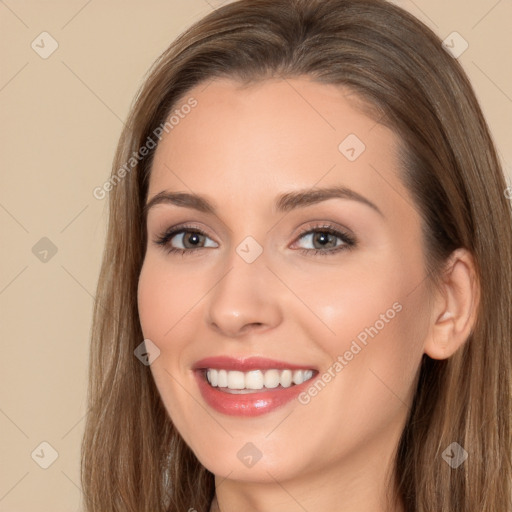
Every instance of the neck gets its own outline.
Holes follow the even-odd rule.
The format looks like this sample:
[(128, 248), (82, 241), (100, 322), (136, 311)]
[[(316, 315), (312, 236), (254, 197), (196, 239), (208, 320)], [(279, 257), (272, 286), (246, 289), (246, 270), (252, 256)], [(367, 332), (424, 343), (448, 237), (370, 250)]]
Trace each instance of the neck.
[(335, 512), (405, 512), (401, 499), (396, 503), (390, 502), (396, 493), (387, 491), (395, 491), (393, 460), (394, 452), (376, 452), (377, 447), (372, 445), (357, 455), (347, 458), (343, 466), (337, 465), (320, 470), (316, 469), (300, 477), (280, 480), (273, 477), (265, 482), (250, 482), (230, 480), (219, 476), (215, 476), (216, 493), (209, 512), (231, 512), (242, 510), (249, 512), (266, 512), (277, 509), (281, 512), (294, 512), (301, 509), (311, 512), (329, 510)]

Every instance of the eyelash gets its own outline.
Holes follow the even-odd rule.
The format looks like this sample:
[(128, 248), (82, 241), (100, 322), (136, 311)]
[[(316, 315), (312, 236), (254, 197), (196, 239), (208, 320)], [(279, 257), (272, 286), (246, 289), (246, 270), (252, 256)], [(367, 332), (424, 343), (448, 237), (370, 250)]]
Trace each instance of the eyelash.
[[(310, 226), (306, 228), (297, 236), (297, 241), (306, 235), (319, 232), (333, 235), (341, 239), (344, 243), (336, 248), (328, 250), (310, 249), (297, 249), (303, 254), (310, 254), (326, 256), (335, 254), (345, 250), (350, 250), (356, 247), (357, 241), (355, 237), (330, 225), (325, 225)], [(186, 254), (195, 253), (197, 250), (204, 249), (204, 247), (199, 247), (190, 249), (181, 249), (170, 246), (169, 243), (172, 238), (178, 234), (183, 233), (189, 233), (198, 234), (209, 238), (208, 235), (198, 228), (190, 225), (181, 225), (168, 229), (153, 242), (162, 247), (170, 254), (180, 254), (184, 257)]]

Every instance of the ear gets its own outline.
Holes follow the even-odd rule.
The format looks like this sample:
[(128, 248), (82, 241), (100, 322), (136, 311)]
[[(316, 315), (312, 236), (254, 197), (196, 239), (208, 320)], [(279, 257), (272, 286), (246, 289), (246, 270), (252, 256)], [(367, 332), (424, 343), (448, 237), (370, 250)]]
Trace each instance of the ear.
[(470, 252), (462, 248), (458, 248), (449, 257), (442, 282), (442, 290), (436, 294), (432, 309), (431, 322), (424, 346), (424, 352), (433, 359), (445, 359), (451, 356), (466, 342), (472, 331), (476, 318), (480, 297), (480, 289), (473, 258)]

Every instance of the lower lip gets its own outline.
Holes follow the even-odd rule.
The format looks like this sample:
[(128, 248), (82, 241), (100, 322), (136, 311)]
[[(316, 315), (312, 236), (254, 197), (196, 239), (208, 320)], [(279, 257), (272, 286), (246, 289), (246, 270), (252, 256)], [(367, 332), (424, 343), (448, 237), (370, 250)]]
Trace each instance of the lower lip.
[(220, 413), (233, 416), (247, 416), (249, 417), (262, 415), (272, 411), (282, 406), (296, 398), (312, 381), (314, 377), (303, 383), (298, 385), (293, 385), (287, 388), (279, 388), (271, 389), (261, 392), (257, 392), (242, 394), (234, 394), (227, 392), (221, 391), (216, 387), (212, 387), (207, 381), (203, 371), (195, 371), (196, 378), (201, 393), (206, 403)]

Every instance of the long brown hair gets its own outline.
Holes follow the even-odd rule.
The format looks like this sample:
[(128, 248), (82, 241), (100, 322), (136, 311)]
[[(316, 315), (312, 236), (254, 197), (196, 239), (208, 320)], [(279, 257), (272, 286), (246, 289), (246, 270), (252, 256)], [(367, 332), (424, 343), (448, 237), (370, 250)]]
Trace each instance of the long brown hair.
[[(401, 176), (421, 212), (429, 283), (436, 287), (445, 261), (454, 248), (463, 247), (473, 254), (480, 287), (480, 302), (477, 318), (467, 342), (451, 357), (442, 361), (423, 356), (416, 393), (396, 454), (395, 469), (399, 497), (407, 512), (512, 512), (511, 374), (512, 318), (512, 208), (505, 195), (506, 183), (491, 135), (469, 81), (457, 60), (442, 47), (441, 40), (427, 27), (404, 10), (382, 0), (241, 0), (217, 9), (185, 31), (156, 61), (135, 99), (115, 155), (110, 186), (108, 231), (95, 302), (90, 357), (89, 409), (82, 447), (82, 480), (86, 512), (126, 511), (149, 512), (208, 511), (214, 492), (214, 476), (202, 466), (175, 429), (164, 408), (149, 369), (134, 356), (134, 350), (143, 340), (137, 309), (137, 285), (147, 243), (142, 211), (147, 193), (153, 150), (143, 157), (138, 153), (159, 126), (163, 125), (177, 102), (195, 85), (222, 76), (237, 78), (246, 83), (271, 77), (293, 77), (305, 75), (321, 83), (340, 84), (365, 100), (377, 120), (393, 129), (402, 138)], [(455, 471), (440, 455), (454, 441), (466, 449), (469, 458)], [(137, 153), (136, 166), (125, 165)]]

